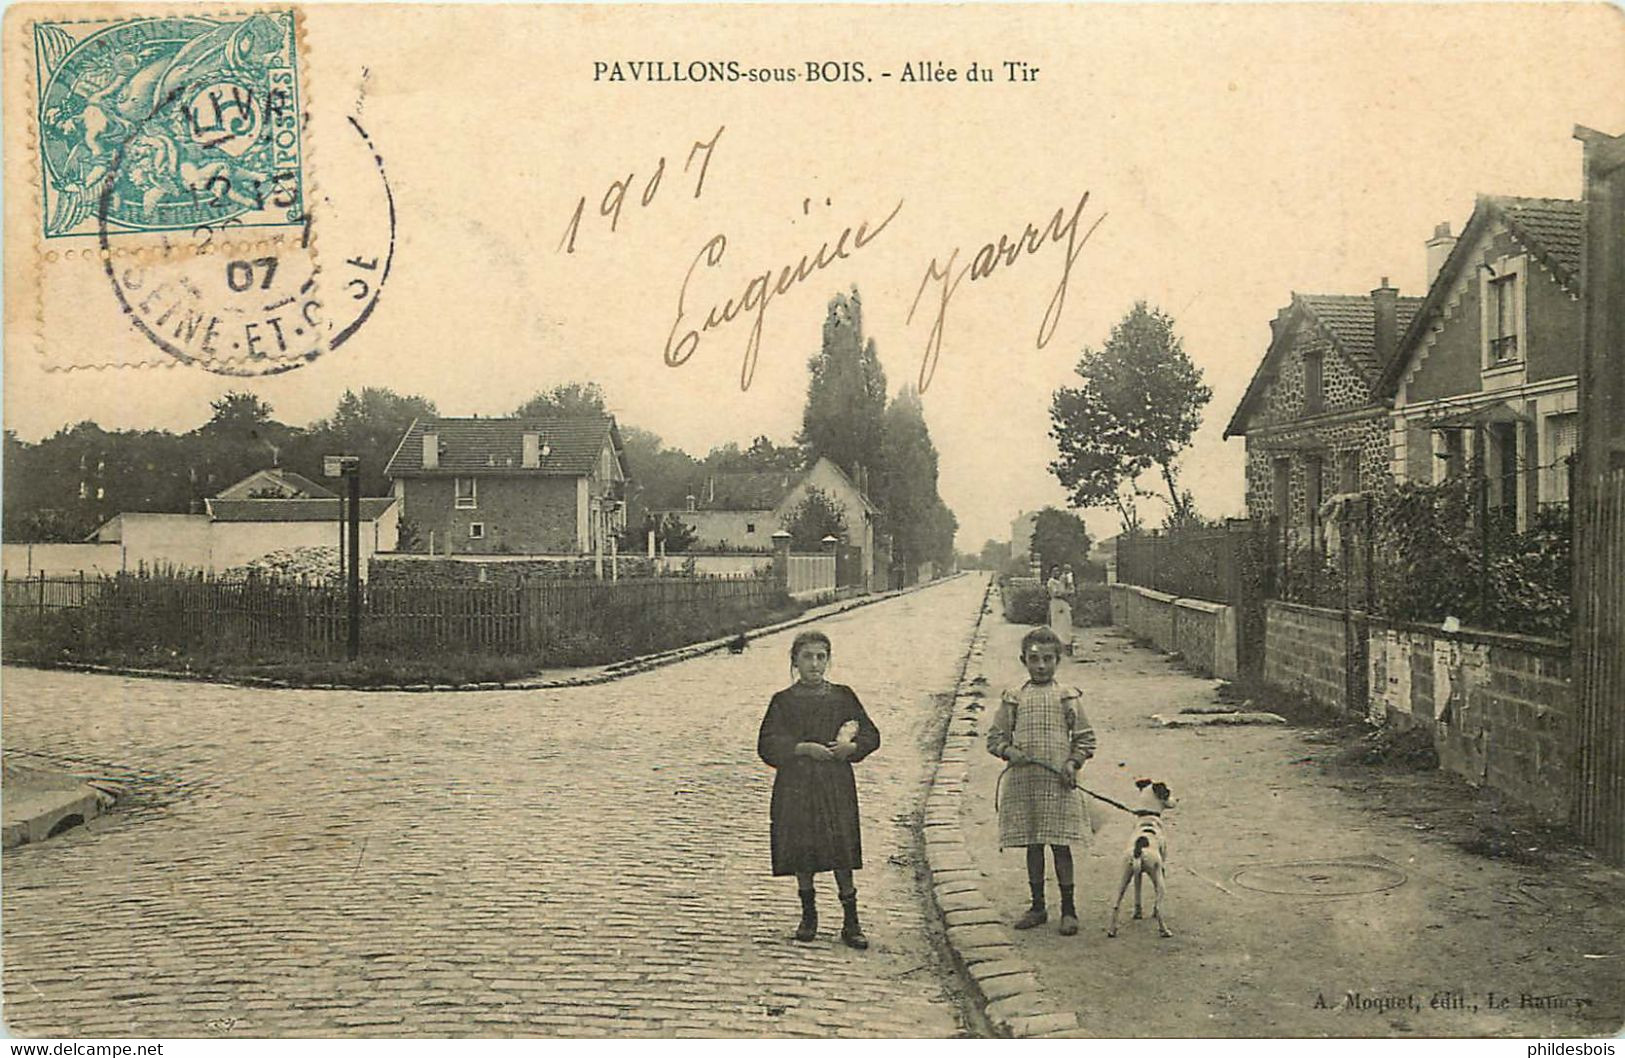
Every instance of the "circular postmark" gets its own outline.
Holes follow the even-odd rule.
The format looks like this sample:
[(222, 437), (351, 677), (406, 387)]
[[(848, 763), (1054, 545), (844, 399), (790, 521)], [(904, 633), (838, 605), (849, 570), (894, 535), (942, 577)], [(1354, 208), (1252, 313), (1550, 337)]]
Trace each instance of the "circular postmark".
[[(323, 170), (331, 176), (318, 189), (304, 188), (300, 228), (256, 226), (224, 211), (233, 196), (264, 197), (266, 189), (227, 176), (199, 189), (224, 212), (186, 233), (170, 232), (147, 236), (139, 247), (125, 246), (111, 219), (120, 178), (134, 159), (127, 150), (114, 157), (96, 210), (101, 266), (124, 315), (147, 340), (177, 360), (223, 375), (252, 376), (282, 373), (311, 362), (346, 342), (372, 315), (390, 272), (395, 248), (396, 216), (393, 196), (383, 163), (361, 123), (352, 117), (323, 144)], [(226, 124), (212, 123), (215, 150), (250, 154), (257, 143), (275, 139), (281, 126), (272, 110), (263, 110)], [(222, 90), (214, 82), (196, 82), (176, 87), (153, 115), (163, 121), (167, 112), (214, 108)]]

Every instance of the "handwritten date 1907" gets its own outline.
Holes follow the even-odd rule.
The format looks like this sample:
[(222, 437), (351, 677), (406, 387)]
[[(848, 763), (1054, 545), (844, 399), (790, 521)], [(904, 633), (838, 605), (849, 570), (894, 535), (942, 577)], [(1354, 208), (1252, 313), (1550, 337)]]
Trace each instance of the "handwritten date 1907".
[[(631, 172), (625, 178), (612, 180), (598, 205), (599, 216), (609, 219), (609, 229), (612, 234), (617, 231), (628, 193), (633, 187), (637, 173)], [(701, 196), (712, 155), (726, 126), (721, 126), (709, 141), (694, 141), (683, 167), (685, 173), (693, 166), (696, 156), (704, 153), (698, 168), (692, 197), (696, 199)], [(588, 200), (585, 195), (578, 197), (578, 202), (556, 250), (573, 254)], [(655, 200), (665, 174), (667, 159), (661, 156), (653, 173), (644, 184), (639, 199), (642, 207), (647, 208)]]

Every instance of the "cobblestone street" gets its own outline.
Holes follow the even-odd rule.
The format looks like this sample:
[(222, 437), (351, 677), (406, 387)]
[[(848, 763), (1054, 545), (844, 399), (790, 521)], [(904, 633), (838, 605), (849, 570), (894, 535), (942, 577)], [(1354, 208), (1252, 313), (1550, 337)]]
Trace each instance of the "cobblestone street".
[(5, 751), (21, 762), (44, 760), (122, 779), (128, 796), (112, 814), (44, 843), (7, 850), (4, 859), (4, 1016), (11, 1033), (30, 1036), (667, 1035), (950, 1036), (963, 1031), (953, 980), (933, 947), (915, 880), (913, 820), (930, 767), (938, 710), (931, 695), (951, 691), (986, 582), (975, 575), (821, 621), (835, 642), (831, 679), (854, 686), (884, 735), (881, 750), (857, 768), (867, 864), (857, 877), (870, 951), (843, 948), (832, 879), (820, 877), (821, 939), (807, 946), (789, 940), (799, 911), (792, 880), (770, 878), (767, 842), (771, 771), (755, 757), (755, 732), (770, 693), (789, 683), (789, 631), (754, 641), (742, 656), (719, 652), (605, 685), (550, 691), (422, 694), (259, 690), (7, 668), (4, 674)]

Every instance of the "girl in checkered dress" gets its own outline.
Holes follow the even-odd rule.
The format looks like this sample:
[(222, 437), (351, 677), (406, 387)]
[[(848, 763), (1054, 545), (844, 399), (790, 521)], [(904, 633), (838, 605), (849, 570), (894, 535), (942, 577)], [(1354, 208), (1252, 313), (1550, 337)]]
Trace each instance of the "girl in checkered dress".
[(1006, 690), (987, 736), (988, 752), (1009, 762), (998, 797), (1000, 847), (1025, 846), (1032, 905), (1015, 924), (1016, 929), (1030, 929), (1047, 921), (1044, 845), (1051, 846), (1061, 898), (1060, 933), (1071, 936), (1078, 932), (1071, 844), (1087, 842), (1086, 818), (1076, 786), (1078, 770), (1095, 751), (1095, 736), (1082, 709), (1080, 689), (1053, 681), (1063, 647), (1059, 637), (1048, 627), (1038, 627), (1022, 637), (1021, 656), (1030, 678), (1020, 687)]

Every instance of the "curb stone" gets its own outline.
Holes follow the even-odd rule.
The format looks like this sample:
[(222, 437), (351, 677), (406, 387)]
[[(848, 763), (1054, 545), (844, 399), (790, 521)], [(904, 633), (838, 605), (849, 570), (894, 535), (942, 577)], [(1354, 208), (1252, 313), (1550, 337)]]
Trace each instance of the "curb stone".
[(330, 691), (434, 693), (555, 689), (603, 684), (719, 650), (743, 636), (749, 641), (940, 585), (968, 574), (961, 572), (920, 585), (860, 596), (812, 609), (788, 620), (731, 635), (608, 664), (568, 677), (450, 685), (421, 683), (408, 684), (348, 685), (325, 683), (308, 683), (265, 677), (229, 677), (179, 670), (146, 668), (78, 662), (3, 662), (15, 667), (272, 689), (296, 689)]
[(968, 757), (977, 743), (988, 682), (980, 670), (988, 639), (984, 623), (992, 612), (994, 580), (990, 578), (970, 646), (962, 663), (948, 723), (927, 800), (928, 821), (923, 841), (931, 882), (932, 903), (943, 922), (947, 943), (967, 990), (976, 997), (985, 1018), (996, 1033), (1014, 1038), (1073, 1037), (1083, 1034), (1075, 1013), (1051, 998), (1038, 982), (1035, 966), (1022, 957), (1010, 933), (981, 889), (978, 873), (966, 847), (960, 809), (968, 772)]

